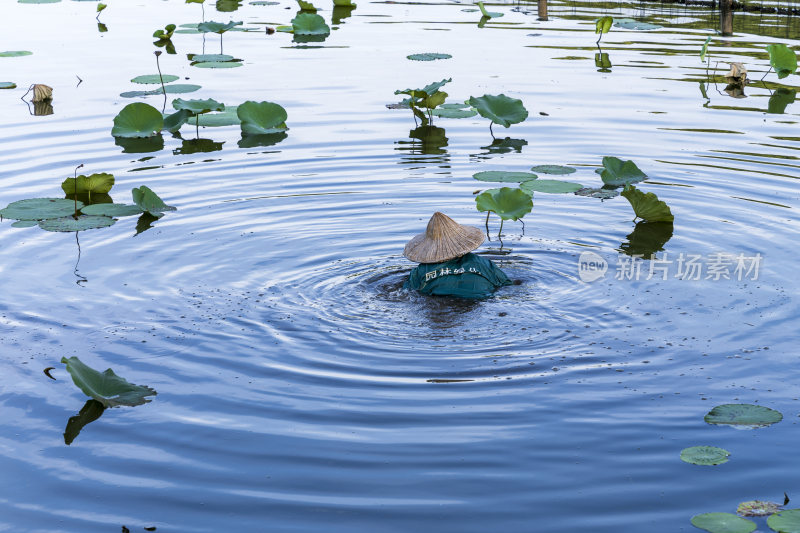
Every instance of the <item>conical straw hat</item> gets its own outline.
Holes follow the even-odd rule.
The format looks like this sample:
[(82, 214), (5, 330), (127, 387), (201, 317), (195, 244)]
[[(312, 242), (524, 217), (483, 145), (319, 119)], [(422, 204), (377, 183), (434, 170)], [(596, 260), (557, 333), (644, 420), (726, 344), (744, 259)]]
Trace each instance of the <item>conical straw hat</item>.
[(404, 249), (404, 256), (413, 262), (422, 263), (438, 263), (459, 257), (479, 247), (484, 241), (484, 235), (482, 230), (476, 227), (461, 225), (440, 212), (435, 212), (429, 221), (425, 233), (418, 234), (407, 243)]

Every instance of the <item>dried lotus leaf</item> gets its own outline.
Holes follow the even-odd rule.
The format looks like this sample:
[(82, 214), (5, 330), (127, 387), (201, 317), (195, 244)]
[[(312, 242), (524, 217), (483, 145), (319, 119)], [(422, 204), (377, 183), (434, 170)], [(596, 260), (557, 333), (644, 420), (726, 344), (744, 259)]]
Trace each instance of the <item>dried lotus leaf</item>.
[(33, 103), (40, 102), (52, 100), (52, 87), (48, 86), (44, 84), (33, 84)]

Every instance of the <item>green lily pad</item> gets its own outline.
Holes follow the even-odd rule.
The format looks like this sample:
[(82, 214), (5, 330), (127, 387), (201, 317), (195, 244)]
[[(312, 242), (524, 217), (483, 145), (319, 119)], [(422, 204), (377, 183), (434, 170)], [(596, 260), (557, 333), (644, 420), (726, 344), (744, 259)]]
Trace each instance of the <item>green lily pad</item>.
[(756, 500), (741, 502), (737, 508), (737, 513), (741, 516), (768, 516), (780, 511), (782, 506), (779, 504), (772, 502)]
[(769, 517), (767, 521), (768, 526), (775, 531), (781, 533), (800, 533), (800, 509), (792, 509), (788, 510), (782, 511)]
[(114, 184), (115, 180), (114, 175), (107, 173), (96, 173), (88, 176), (80, 175), (75, 178), (67, 178), (62, 182), (61, 186), (65, 194), (104, 193), (108, 193)]
[(502, 17), (505, 14), (498, 12), (490, 12), (485, 9), (483, 2), (476, 2), (479, 9), (482, 14), (482, 16), (489, 19)]
[(658, 199), (653, 192), (643, 193), (631, 185), (626, 186), (621, 195), (629, 201), (637, 218), (640, 218), (649, 222), (673, 222), (674, 218), (668, 205), (664, 202)]
[(57, 3), (61, 2), (61, 0), (18, 0), (18, 3), (25, 4), (44, 4)]
[(350, 7), (354, 8), (358, 6), (350, 0), (333, 0), (333, 2), (334, 6), (339, 7), (346, 7), (344, 8)]
[(62, 357), (61, 362), (66, 365), (66, 369), (72, 377), (73, 381), (85, 394), (101, 403), (106, 407), (123, 406), (133, 406), (140, 405), (152, 401), (146, 398), (157, 394), (155, 390), (146, 386), (135, 385), (116, 375), (110, 368), (101, 373), (82, 363), (78, 357)]
[(17, 87), (16, 83), (10, 82), (0, 82), (0, 89), (13, 89)]
[(536, 179), (538, 180), (528, 181), (520, 184), (520, 189), (528, 193), (539, 192), (555, 194), (562, 193), (573, 193), (583, 188), (583, 185), (576, 183), (557, 180), (545, 179)]
[(472, 109), (470, 108), (472, 107), (465, 103), (445, 103), (440, 106), (440, 109), (454, 109), (458, 110), (467, 109)]
[(784, 78), (797, 70), (797, 58), (795, 52), (784, 44), (777, 43), (768, 45), (766, 48), (769, 53), (770, 64), (775, 70), (779, 78)]
[(232, 29), (236, 26), (242, 25), (244, 23), (240, 21), (238, 22), (231, 21), (227, 23), (216, 22), (212, 21), (208, 21), (197, 24), (197, 30), (201, 32), (208, 33), (208, 32), (221, 34)]
[(449, 54), (439, 53), (419, 53), (417, 54), (412, 54), (407, 56), (407, 59), (417, 61), (432, 61), (442, 59), (448, 59), (453, 57)]
[(161, 76), (161, 78), (158, 74), (150, 75), (141, 75), (131, 79), (131, 82), (139, 84), (161, 84), (163, 79), (163, 83), (169, 83), (178, 80), (180, 76), (166, 74)]
[(163, 118), (161, 113), (154, 107), (144, 103), (139, 102), (126, 105), (114, 119), (114, 125), (111, 132), (113, 136), (130, 138), (133, 137), (149, 137), (157, 134), (163, 127)]
[(184, 100), (179, 98), (172, 101), (173, 108), (177, 110), (186, 110), (190, 112), (194, 115), (206, 113), (212, 111), (223, 111), (225, 107), (224, 104), (212, 99), (208, 99), (202, 100), (198, 99), (188, 100)]
[(502, 220), (518, 220), (531, 211), (533, 206), (531, 196), (518, 188), (502, 187), (504, 188), (490, 189), (476, 196), (476, 207), (480, 212), (490, 211), (496, 213)]
[(132, 189), (132, 195), (134, 203), (144, 211), (158, 218), (160, 218), (167, 211), (174, 211), (178, 208), (166, 205), (160, 197), (146, 186), (143, 185), (138, 188)]
[(469, 118), (477, 115), (477, 111), (473, 109), (436, 108), (431, 110), (431, 115), (443, 118), (451, 118), (456, 119), (465, 118)]
[(73, 214), (65, 217), (42, 220), (38, 224), (41, 229), (53, 232), (73, 232), (106, 227), (113, 225), (116, 221), (112, 218), (103, 216), (80, 215), (76, 218)]
[(208, 61), (204, 62), (192, 63), (191, 67), (192, 66), (199, 68), (226, 69), (229, 68), (236, 68), (244, 65), (240, 62), (230, 62)]
[(91, 215), (111, 217), (118, 217), (136, 215), (143, 213), (143, 211), (139, 206), (135, 205), (108, 203), (102, 204), (94, 204), (86, 206), (80, 210), (84, 215)]
[(415, 102), (419, 99), (424, 99), (435, 94), (444, 85), (452, 81), (452, 77), (447, 79), (444, 79), (438, 82), (434, 82), (425, 86), (421, 89), (413, 89), (397, 90), (393, 93), (396, 95), (403, 94), (409, 95)]
[(685, 462), (698, 465), (717, 465), (727, 462), (730, 452), (721, 448), (710, 446), (696, 446), (683, 449), (680, 455), (680, 459)]
[(18, 220), (10, 225), (12, 226), (10, 227), (19, 228), (25, 228), (29, 227), (38, 226), (38, 220)]
[(249, 3), (251, 5), (262, 6), (279, 5), (279, 2), (275, 1), (267, 0), (257, 0)]
[(326, 24), (324, 20), (320, 15), (309, 13), (301, 13), (291, 20), (294, 35), (326, 35), (330, 34), (330, 27)]
[(225, 54), (196, 54), (191, 57), (191, 61), (196, 62), (226, 62), (234, 60), (234, 56), (229, 55)]
[(487, 95), (480, 97), (470, 97), (469, 104), (478, 111), (480, 115), (490, 120), (494, 123), (499, 124), (507, 128), (512, 124), (518, 123), (524, 121), (528, 116), (528, 112), (525, 108), (521, 100), (508, 97), (503, 94), (497, 95)]
[(606, 16), (599, 18), (596, 22), (596, 34), (601, 34), (608, 33), (612, 25), (614, 20), (611, 16)]
[(556, 175), (565, 175), (570, 174), (576, 172), (575, 168), (567, 166), (546, 164), (547, 165), (538, 165), (531, 168), (532, 171), (542, 173)]
[(484, 171), (473, 174), (473, 178), (480, 181), (496, 182), (519, 183), (537, 179), (538, 175), (528, 172), (496, 171)]
[(286, 110), (278, 104), (270, 102), (261, 102), (247, 101), (238, 106), (237, 115), (241, 122), (241, 130), (243, 134), (254, 134), (261, 135), (281, 132), (287, 129), (285, 122), (287, 118)]
[(648, 176), (640, 170), (632, 160), (623, 161), (617, 157), (607, 156), (602, 159), (603, 168), (596, 170), (605, 184), (613, 186), (622, 186), (643, 181)]
[(691, 520), (692, 525), (700, 529), (713, 533), (751, 533), (758, 527), (754, 522), (742, 518), (730, 513), (706, 513), (694, 516)]
[(275, 28), (276, 32), (289, 33), (293, 33), (294, 30), (293, 26), (287, 25), (280, 25)]
[(28, 51), (2, 51), (4, 52), (0, 52), (0, 57), (18, 57), (32, 55), (32, 52)]
[(210, 113), (204, 114), (199, 117), (199, 126), (215, 127), (235, 125), (239, 125), (241, 122), (237, 114), (238, 106), (225, 106), (224, 112)]
[(616, 189), (594, 188), (587, 188), (589, 187), (578, 190), (574, 193), (579, 196), (584, 196), (603, 199), (609, 199), (614, 197), (619, 196), (620, 192)]
[(155, 95), (161, 95), (165, 92), (168, 94), (178, 94), (194, 92), (200, 89), (202, 86), (191, 84), (171, 84), (164, 86), (163, 90), (160, 88), (148, 91), (128, 91), (120, 94), (120, 97), (131, 98)]
[(612, 26), (626, 29), (644, 31), (659, 29), (663, 27), (659, 25), (641, 21), (637, 21), (633, 19), (627, 18), (623, 18), (619, 19), (615, 19)]
[(189, 119), (195, 115), (191, 111), (184, 109), (178, 111), (169, 115), (164, 116), (164, 124), (163, 129), (172, 133), (179, 131), (182, 126), (187, 123)]
[(781, 421), (784, 417), (780, 412), (763, 406), (748, 404), (724, 404), (715, 407), (705, 415), (704, 419), (706, 423), (720, 425), (730, 425), (750, 428), (765, 427)]
[[(62, 198), (34, 198), (16, 201), (11, 203), (6, 207), (0, 210), (0, 217), (19, 220), (40, 220), (61, 217), (75, 213), (75, 201)], [(82, 208), (84, 204), (78, 200), (77, 207), (78, 209)]]

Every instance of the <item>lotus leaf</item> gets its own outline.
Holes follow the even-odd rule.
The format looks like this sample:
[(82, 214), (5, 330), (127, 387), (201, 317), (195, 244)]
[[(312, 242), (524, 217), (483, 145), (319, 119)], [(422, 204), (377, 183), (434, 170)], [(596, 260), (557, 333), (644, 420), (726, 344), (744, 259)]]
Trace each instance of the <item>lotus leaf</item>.
[(440, 81), (432, 83), (420, 89), (414, 89), (396, 90), (393, 94), (405, 94), (411, 96), (413, 101), (417, 99), (423, 99), (436, 93), (444, 85), (452, 81), (452, 79), (448, 78)]
[(32, 55), (32, 52), (28, 51), (3, 51), (5, 52), (0, 52), (0, 57), (16, 57)]
[(39, 227), (46, 231), (59, 232), (73, 232), (106, 227), (113, 225), (116, 221), (112, 218), (105, 216), (101, 216), (81, 215), (77, 217), (70, 215), (65, 217), (42, 220), (38, 223)]
[(293, 30), (294, 32), (293, 26), (282, 25), (280, 25), (275, 28), (276, 32), (293, 33)]
[(608, 33), (614, 21), (611, 16), (606, 16), (599, 18), (596, 22), (596, 29), (595, 34), (601, 34)]
[(653, 192), (643, 193), (631, 185), (627, 185), (621, 194), (624, 197), (629, 201), (637, 218), (641, 218), (649, 222), (673, 222), (674, 218), (668, 205), (664, 202), (658, 199)]
[(749, 520), (744, 519), (730, 513), (707, 513), (694, 516), (691, 520), (692, 525), (700, 529), (713, 533), (751, 533), (758, 527), (755, 523)]
[(575, 192), (576, 195), (581, 196), (586, 196), (595, 198), (606, 199), (615, 198), (613, 197), (619, 196), (619, 191), (615, 189), (595, 188), (584, 188)]
[(163, 95), (165, 91), (168, 94), (179, 94), (193, 92), (199, 90), (202, 86), (191, 84), (172, 84), (170, 85), (165, 85), (162, 90), (161, 88), (149, 91), (132, 91), (124, 92), (119, 95), (122, 97), (129, 98), (154, 95)]
[(96, 11), (99, 13), (106, 9), (107, 7), (107, 5), (102, 3), (98, 3)]
[(16, 83), (10, 82), (0, 82), (0, 89), (13, 89), (17, 87)]
[(91, 196), (92, 193), (108, 193), (114, 184), (115, 180), (114, 175), (107, 173), (96, 173), (88, 176), (80, 175), (75, 178), (66, 178), (61, 185), (63, 191), (67, 194), (82, 194), (87, 193)]
[(419, 107), (429, 109), (433, 109), (445, 102), (448, 95), (448, 93), (442, 91), (438, 91), (418, 101), (414, 104)]
[(333, 2), (334, 6), (339, 7), (346, 7), (355, 8), (357, 5), (350, 0), (333, 0)]
[(497, 95), (487, 95), (480, 97), (470, 97), (469, 104), (478, 111), (480, 115), (490, 120), (494, 123), (499, 124), (507, 128), (512, 124), (518, 123), (524, 121), (528, 116), (528, 112), (525, 108), (521, 100), (508, 97), (503, 94)]
[(763, 406), (748, 404), (724, 404), (715, 407), (705, 415), (704, 419), (707, 424), (742, 426), (750, 428), (765, 427), (781, 421), (784, 417), (780, 412)]
[(234, 68), (241, 67), (243, 64), (240, 62), (218, 62), (210, 61), (208, 62), (203, 62), (193, 63), (192, 66), (199, 68), (215, 68), (213, 69), (222, 68)]
[(197, 28), (200, 32), (209, 33), (207, 32), (222, 34), (225, 32), (230, 30), (235, 27), (244, 24), (241, 21), (237, 22), (231, 21), (227, 23), (216, 22), (212, 21), (208, 21), (197, 24)]
[(473, 174), (473, 178), (480, 181), (495, 182), (502, 182), (519, 183), (536, 179), (539, 177), (535, 174), (526, 172), (498, 171), (484, 171)]
[(680, 455), (680, 459), (685, 462), (698, 465), (717, 465), (727, 462), (730, 452), (721, 448), (710, 446), (696, 446), (683, 449)]
[(637, 21), (633, 19), (627, 18), (623, 18), (621, 19), (617, 19), (613, 21), (613, 26), (625, 29), (645, 31), (649, 30), (653, 30), (663, 28), (659, 25), (641, 21)]
[(18, 3), (25, 4), (44, 4), (57, 3), (61, 2), (61, 0), (18, 0)]
[(474, 109), (464, 109), (444, 108), (440, 108), (435, 109), (431, 110), (431, 115), (443, 118), (452, 118), (456, 119), (465, 118), (469, 118), (478, 114)]
[(531, 211), (533, 206), (531, 196), (518, 188), (503, 187), (498, 189), (490, 189), (480, 194), (475, 198), (478, 211), (490, 211), (496, 213), (502, 220), (518, 220)]
[(647, 178), (647, 175), (638, 168), (635, 163), (630, 160), (624, 162), (617, 157), (607, 156), (602, 159), (603, 168), (595, 171), (600, 174), (602, 180), (606, 185), (617, 186), (621, 186), (639, 182)]
[(576, 172), (576, 169), (572, 167), (559, 165), (538, 165), (531, 168), (532, 171), (537, 172), (548, 174), (559, 175), (563, 175), (570, 174)]
[(701, 54), (700, 52), (701, 61), (704, 61), (707, 53), (707, 49), (709, 44), (712, 39), (712, 36), (708, 36), (703, 45), (701, 48)]
[(238, 106), (225, 106), (224, 111), (216, 113), (209, 113), (199, 116), (199, 125), (209, 127), (214, 127), (235, 125), (239, 125), (241, 122), (237, 114)]
[(136, 77), (131, 80), (131, 82), (139, 84), (161, 84), (163, 78), (163, 83), (169, 83), (178, 80), (180, 76), (166, 74), (159, 76), (158, 74), (142, 75)]
[(146, 396), (152, 396), (157, 394), (155, 390), (146, 386), (135, 385), (116, 375), (110, 368), (101, 373), (82, 363), (78, 357), (65, 358), (60, 359), (72, 377), (74, 383), (88, 396), (98, 401), (105, 407), (141, 405), (150, 401)]
[(546, 179), (540, 179), (532, 181), (528, 181), (520, 184), (520, 189), (528, 193), (536, 192), (551, 193), (573, 193), (583, 188), (581, 184), (556, 180)]
[(18, 228), (25, 228), (29, 227), (38, 226), (38, 221), (36, 220), (19, 220), (11, 224), (11, 227)]
[(447, 103), (442, 105), (441, 104), (440, 109), (453, 109), (457, 110), (470, 109), (472, 107), (465, 103)]
[(234, 56), (229, 55), (225, 54), (197, 54), (190, 57), (191, 61), (196, 62), (226, 62), (234, 60)]
[(132, 189), (132, 195), (134, 203), (144, 211), (158, 218), (160, 218), (167, 211), (175, 211), (176, 208), (165, 204), (162, 199), (146, 186), (143, 185), (138, 188)]
[(258, 0), (256, 1), (250, 2), (250, 5), (262, 6), (277, 5), (280, 3), (276, 1), (266, 0)]
[(800, 533), (800, 509), (792, 509), (788, 510), (782, 511), (769, 517), (767, 521), (768, 526), (775, 531), (782, 533)]
[(241, 129), (244, 134), (266, 134), (282, 132), (287, 129), (285, 122), (287, 118), (286, 110), (278, 104), (270, 102), (260, 102), (248, 101), (238, 106), (237, 115), (241, 122)]
[(152, 36), (155, 38), (162, 40), (170, 40), (176, 28), (175, 24), (168, 24), (163, 30), (159, 29), (154, 32)]
[(139, 206), (135, 205), (108, 203), (102, 203), (100, 204), (94, 204), (86, 206), (81, 209), (81, 212), (86, 215), (91, 215), (112, 217), (116, 217), (136, 215), (143, 213), (143, 211)]
[(139, 102), (126, 105), (114, 119), (114, 125), (111, 132), (114, 137), (149, 137), (157, 134), (163, 127), (163, 118), (161, 113), (154, 107), (144, 103), (137, 103)]
[(182, 109), (172, 114), (164, 116), (164, 129), (172, 133), (179, 131), (180, 129), (193, 115), (189, 110)]
[(185, 4), (186, 3), (197, 3), (202, 4), (206, 1), (204, 0), (186, 0)]
[(326, 35), (330, 34), (330, 27), (327, 25), (322, 17), (316, 14), (308, 13), (301, 13), (291, 20), (294, 34), (297, 35)]
[[(0, 217), (19, 220), (39, 220), (62, 217), (70, 214), (74, 214), (76, 206), (74, 201), (62, 198), (31, 198), (10, 203), (7, 207), (0, 209)], [(84, 206), (80, 200), (77, 204), (78, 209)]]
[(476, 6), (478, 6), (482, 16), (488, 19), (501, 17), (505, 14), (498, 12), (490, 12), (485, 9), (483, 2), (477, 2)]
[(779, 78), (784, 78), (797, 70), (797, 58), (795, 52), (783, 44), (777, 43), (768, 45), (766, 48), (769, 53), (770, 64), (775, 70)]
[(310, 2), (308, 2), (304, 0), (297, 0), (297, 2), (302, 12), (315, 13), (317, 12), (317, 8)]
[(781, 510), (781, 505), (773, 502), (754, 500), (753, 501), (741, 502), (737, 508), (737, 514), (744, 516), (768, 516)]
[(408, 55), (406, 59), (417, 61), (432, 61), (440, 59), (448, 59), (453, 57), (449, 54), (439, 53), (420, 53), (416, 54)]
[(200, 99), (184, 100), (180, 98), (173, 100), (172, 105), (175, 110), (186, 110), (192, 114), (192, 116), (214, 111), (224, 111), (224, 104), (212, 99), (198, 100)]

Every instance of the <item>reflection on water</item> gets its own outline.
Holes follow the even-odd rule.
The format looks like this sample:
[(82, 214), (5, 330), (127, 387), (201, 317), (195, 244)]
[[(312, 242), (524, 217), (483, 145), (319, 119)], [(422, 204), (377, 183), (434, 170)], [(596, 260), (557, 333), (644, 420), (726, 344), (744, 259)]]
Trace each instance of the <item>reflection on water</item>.
[(638, 222), (635, 226), (634, 231), (627, 236), (627, 242), (623, 242), (620, 246), (619, 251), (631, 256), (639, 255), (646, 259), (650, 258), (657, 252), (664, 250), (664, 246), (671, 238), (673, 234), (673, 223), (669, 222)]
[(84, 405), (76, 416), (70, 417), (68, 421), (63, 435), (65, 444), (70, 445), (80, 433), (83, 428), (90, 423), (95, 421), (101, 417), (105, 409), (102, 403), (93, 399), (89, 399)]
[(164, 140), (161, 134), (156, 135), (144, 138), (134, 138), (114, 137), (115, 144), (123, 148), (122, 153), (148, 153), (160, 151), (164, 149)]
[(222, 150), (223, 142), (217, 142), (210, 139), (196, 138), (194, 139), (182, 140), (181, 147), (173, 150), (173, 154), (178, 155), (185, 155), (197, 153), (202, 153), (213, 152)]
[(595, 53), (595, 66), (598, 68), (598, 72), (611, 72), (612, 64), (608, 53), (600, 52)]

